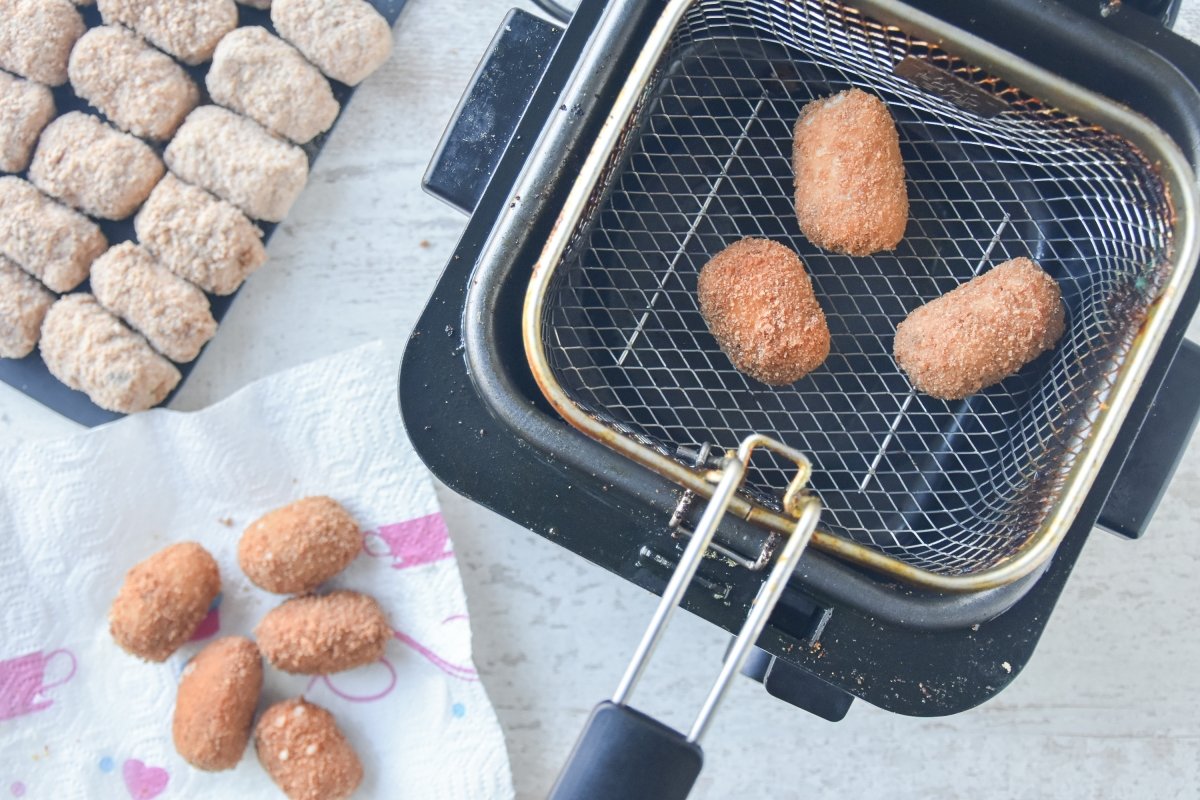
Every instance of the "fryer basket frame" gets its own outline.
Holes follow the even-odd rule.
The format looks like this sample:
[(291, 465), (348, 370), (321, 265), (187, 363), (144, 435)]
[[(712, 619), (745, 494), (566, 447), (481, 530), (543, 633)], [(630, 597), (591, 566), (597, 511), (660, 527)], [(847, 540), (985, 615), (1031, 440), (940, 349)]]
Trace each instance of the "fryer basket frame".
[[(852, 4), (870, 16), (891, 24), (901, 21), (904, 31), (942, 44), (945, 49), (1065, 109), (1128, 139), (1155, 160), (1176, 207), (1173, 264), (1159, 297), (1148, 311), (1145, 323), (1123, 359), (1104, 407), (1100, 410), (1043, 525), (1007, 557), (980, 571), (963, 574), (946, 574), (923, 569), (863, 545), (819, 530), (813, 546), (912, 585), (943, 592), (974, 592), (1004, 586), (1036, 571), (1052, 554), (1070, 526), (1128, 410), (1192, 274), (1199, 246), (1195, 228), (1196, 190), (1190, 166), (1169, 138), (1150, 121), (1074, 84), (1070, 84), (1013, 55), (941, 21), (890, 0), (865, 0)], [(577, 429), (688, 490), (706, 498), (712, 491), (699, 473), (584, 414), (562, 387), (550, 364), (542, 336), (546, 298), (563, 255), (611, 155), (615, 151), (681, 19), (698, 0), (674, 0), (668, 4), (645, 43), (574, 183), (530, 280), (522, 324), (527, 360), (539, 387), (556, 412)], [(733, 507), (738, 516), (782, 536), (793, 524), (785, 515), (741, 497)]]

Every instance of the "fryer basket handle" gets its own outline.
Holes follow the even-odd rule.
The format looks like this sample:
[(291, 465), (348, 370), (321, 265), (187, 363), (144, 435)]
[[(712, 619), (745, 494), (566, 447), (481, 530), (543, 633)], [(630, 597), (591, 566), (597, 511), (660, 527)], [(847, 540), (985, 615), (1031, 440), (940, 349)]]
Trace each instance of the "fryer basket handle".
[(549, 796), (551, 800), (681, 800), (688, 796), (700, 773), (703, 763), (703, 754), (699, 744), (690, 741), (681, 733), (630, 707), (605, 701), (596, 706)]
[(507, 15), (491, 42), (450, 120), (422, 181), (425, 190), (467, 215), (473, 212), (511, 140), (560, 38), (562, 27), (515, 8)]
[(1096, 524), (1110, 532), (1132, 539), (1141, 538), (1146, 532), (1154, 512), (1171, 481), (1174, 473), (1187, 448), (1200, 416), (1200, 345), (1186, 339), (1180, 347), (1166, 374), (1101, 512)]

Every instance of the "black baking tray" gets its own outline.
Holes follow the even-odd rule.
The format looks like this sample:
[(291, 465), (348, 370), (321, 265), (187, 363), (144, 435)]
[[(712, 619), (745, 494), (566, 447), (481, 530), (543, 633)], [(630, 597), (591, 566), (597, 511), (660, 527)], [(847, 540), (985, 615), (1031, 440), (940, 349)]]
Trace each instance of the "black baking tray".
[[(85, 393), (70, 389), (51, 375), (42, 360), (37, 349), (24, 359), (0, 359), (0, 379), (62, 415), (87, 426), (94, 426), (117, 419), (124, 415), (103, 409), (91, 402)], [(329, 78), (334, 96), (342, 108), (332, 127), (302, 147), (307, 156), (311, 167), (334, 129), (356, 88)], [(78, 110), (101, 116), (98, 111), (76, 96), (68, 83), (53, 90), (58, 115)], [(119, 221), (96, 220), (111, 245), (124, 241), (135, 240), (132, 218)], [(239, 27), (262, 26), (274, 32), (268, 11), (239, 5)], [(367, 0), (382, 14), (389, 24), (394, 26), (408, 0)], [(193, 67), (181, 64), (199, 86), (202, 104), (211, 103), (204, 82), (208, 67), (206, 63)], [(220, 323), (236, 296), (236, 292), (226, 296), (209, 295), (213, 317)], [(183, 385), (195, 364), (203, 356), (203, 352), (188, 364), (174, 364), (181, 374), (180, 383), (164, 401), (167, 405)], [(88, 28), (103, 25), (98, 9), (93, 5), (79, 8)], [(253, 220), (263, 232), (263, 242), (267, 244), (277, 224)], [(90, 282), (86, 281), (72, 292), (90, 292)], [(150, 143), (160, 155), (167, 143)], [(270, 268), (270, 260), (263, 268)]]

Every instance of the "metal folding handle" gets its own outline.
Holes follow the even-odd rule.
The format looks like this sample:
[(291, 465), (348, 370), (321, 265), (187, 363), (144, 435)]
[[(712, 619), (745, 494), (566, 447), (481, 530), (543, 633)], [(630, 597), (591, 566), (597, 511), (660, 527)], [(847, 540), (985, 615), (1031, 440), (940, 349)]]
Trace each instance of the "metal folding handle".
[[(811, 463), (800, 451), (756, 433), (743, 440), (735, 453), (729, 453), (721, 469), (708, 474), (718, 484), (661, 598), (653, 616), (611, 700), (597, 705), (549, 796), (554, 800), (600, 800), (607, 798), (626, 800), (674, 800), (688, 796), (702, 766), (703, 756), (699, 744), (734, 675), (738, 674), (767, 622), (816, 527), (821, 512), (818, 499), (804, 491), (811, 474)], [(720, 672), (686, 736), (627, 705), (671, 617), (684, 596), (730, 502), (744, 478), (752, 453), (761, 446), (795, 462), (798, 469), (783, 498), (784, 510), (798, 521), (778, 555), (774, 566), (760, 588), (732, 647), (727, 653)]]

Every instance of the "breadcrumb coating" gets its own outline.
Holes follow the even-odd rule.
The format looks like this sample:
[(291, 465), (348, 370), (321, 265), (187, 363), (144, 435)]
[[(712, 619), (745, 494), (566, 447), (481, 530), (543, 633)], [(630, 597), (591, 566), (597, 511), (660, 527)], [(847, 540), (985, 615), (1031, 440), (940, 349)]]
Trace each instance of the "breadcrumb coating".
[(814, 293), (811, 281), (800, 258), (788, 247), (769, 240), (748, 238), (734, 243), (712, 258), (701, 270), (698, 282), (698, 296), (701, 313), (721, 348), (738, 370), (767, 385), (782, 386), (794, 383), (822, 364), (830, 351), (830, 333), (824, 313)]
[(47, 196), (27, 181), (14, 176), (0, 177), (0, 252), (55, 292), (66, 292), (76, 287), (88, 277), (91, 264), (108, 246), (106, 237), (93, 221)]
[(165, 150), (165, 159), (172, 172), (188, 183), (201, 187), (228, 201), (253, 218), (276, 222), (284, 218), (304, 187), (308, 174), (308, 162), (303, 150), (276, 137), (254, 121), (223, 108), (207, 105), (194, 109)]
[(55, 300), (55, 295), (43, 287), (41, 283), (25, 272), (14, 262), (0, 254), (0, 358), (22, 358), (33, 351), (40, 337), (40, 329), (46, 313)]
[(897, 327), (894, 345), (894, 357), (918, 390), (944, 400), (959, 400), (1004, 380), (1056, 344), (1065, 331), (1065, 311), (1059, 286), (1039, 265), (1027, 258), (1018, 258), (1003, 263), (918, 308)]
[(85, 31), (85, 24), (78, 10), (70, 0), (0, 0), (0, 67), (30, 80), (51, 86), (59, 86), (67, 81), (67, 66), (71, 49)]
[(70, 56), (69, 76), (72, 87), (76, 94), (98, 110), (117, 127), (136, 136), (152, 140), (168, 140), (187, 115), (199, 103), (199, 90), (187, 73), (170, 57), (152, 47), (134, 33), (120, 26), (101, 26), (89, 30), (77, 43)]
[(216, 332), (217, 324), (211, 313), (209, 301), (201, 291), (160, 264), (144, 249), (130, 242), (123, 242), (110, 249), (92, 264), (91, 283), (93, 292), (102, 305), (143, 335), (156, 350), (176, 362), (185, 363), (194, 359)]
[(114, 412), (131, 413), (144, 410), (161, 403), (182, 378), (172, 364), (152, 349), (145, 339), (125, 326), (89, 293), (75, 293), (60, 298), (48, 311), (44, 320), (39, 348), (44, 362), (52, 375), (71, 388), (85, 392), (95, 405)]
[(123, 219), (133, 214), (164, 174), (163, 162), (146, 143), (105, 123), (95, 116), (81, 112), (69, 112), (50, 123), (42, 134), (29, 169), (29, 179), (42, 191), (91, 216), (113, 220)]
[(232, 769), (239, 763), (248, 743), (263, 681), (263, 665), (257, 647), (251, 640), (241, 637), (224, 637), (209, 643), (185, 667), (178, 687), (172, 727), (173, 740), (177, 752), (191, 765), (202, 770), (215, 771)]
[(234, 0), (96, 0), (104, 23), (108, 25), (120, 24), (135, 31), (159, 48), (189, 65), (197, 65), (209, 59), (221, 38), (236, 27), (238, 11)]
[(184, 541), (167, 547), (132, 567), (127, 573), (109, 613), (110, 631), (117, 644), (131, 654), (148, 661), (162, 662), (191, 637), (205, 617), (221, 586), (218, 567), (211, 554), (196, 542)]
[(357, 592), (341, 590), (324, 595), (308, 595), (290, 599), (271, 611), (261, 620), (255, 632), (261, 652), (273, 666), (285, 672), (301, 674), (327, 674), (344, 671), (375, 662), (383, 656), (387, 643), (394, 635), (384, 613), (374, 598)]
[(52, 93), (46, 86), (0, 71), (0, 171), (14, 173), (23, 171), (27, 167), (40, 134), (57, 112)]
[(362, 781), (363, 771), (361, 762), (329, 711), (302, 698), (296, 698), (274, 704), (262, 713), (255, 730), (256, 754), (265, 771), (290, 800), (344, 800), (352, 795)]
[(362, 537), (356, 522), (341, 504), (328, 497), (317, 496), (305, 498), (270, 512), (249, 525), (238, 544), (238, 558), (240, 566), (250, 580), (267, 591), (283, 594), (298, 594), (312, 591), (347, 567), (362, 549)]
[(223, 296), (234, 292), (248, 276), (265, 263), (267, 256), (262, 241), (262, 232), (238, 208), (200, 188), (188, 184), (168, 173), (155, 188), (134, 219), (135, 230), (140, 243), (174, 273), (209, 292)]
[(291, 43), (330, 78), (352, 86), (356, 85), (381, 66), (390, 55), (392, 44), (391, 29), (385, 18), (366, 0), (275, 0), (271, 8), (271, 20), (279, 35)]
[(305, 143), (331, 127), (338, 114), (339, 106), (325, 77), (295, 48), (261, 27), (251, 26), (238, 29), (225, 37), (218, 46), (206, 78), (206, 85), (214, 102), (251, 118), (272, 132), (299, 144)]
[(878, 98), (855, 88), (806, 104), (795, 126), (793, 156), (796, 213), (801, 230), (810, 241), (826, 250), (858, 256), (894, 249), (903, 238), (909, 211), (905, 174), (896, 126), (886, 105)]

